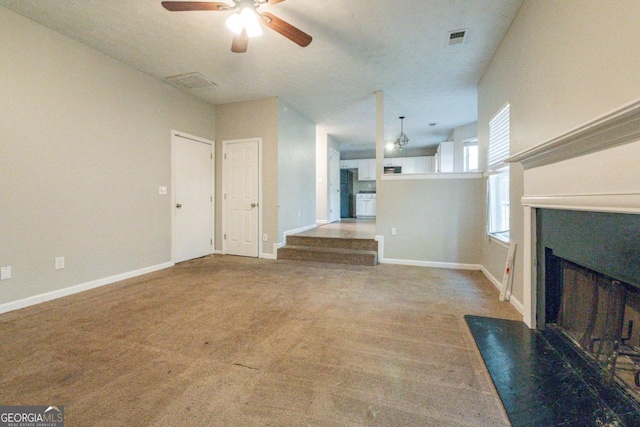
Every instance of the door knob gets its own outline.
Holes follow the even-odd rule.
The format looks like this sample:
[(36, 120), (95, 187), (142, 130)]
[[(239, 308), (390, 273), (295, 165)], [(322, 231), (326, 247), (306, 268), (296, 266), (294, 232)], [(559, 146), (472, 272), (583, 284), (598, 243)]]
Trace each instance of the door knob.
[(254, 208), (258, 205), (256, 203), (252, 203), (251, 206), (251, 208)]
[(179, 202), (177, 205), (176, 203), (176, 208), (180, 209), (182, 206)]

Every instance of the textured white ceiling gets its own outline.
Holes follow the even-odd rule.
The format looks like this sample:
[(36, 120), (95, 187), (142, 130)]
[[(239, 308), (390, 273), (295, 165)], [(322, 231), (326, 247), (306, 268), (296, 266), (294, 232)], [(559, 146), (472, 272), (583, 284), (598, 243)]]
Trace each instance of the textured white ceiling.
[[(234, 54), (230, 50), (232, 36), (223, 24), (230, 12), (167, 12), (157, 0), (0, 0), (0, 4), (39, 23), (158, 78), (194, 72), (199, 72), (217, 83), (215, 88), (190, 90), (193, 94), (214, 104), (220, 104), (278, 96), (324, 128), (342, 144), (343, 149), (372, 148), (375, 137), (375, 90), (385, 93), (385, 139), (392, 139), (399, 130), (398, 116), (406, 116), (404, 126), (413, 146), (433, 145), (445, 140), (453, 128), (477, 120), (477, 83), (521, 5), (522, 0), (375, 0), (288, 0), (275, 5), (260, 7), (261, 12), (269, 11), (312, 36), (314, 41), (304, 49), (266, 27), (263, 37), (250, 39), (248, 53)], [(467, 29), (465, 44), (447, 47), (447, 32), (460, 29)]]

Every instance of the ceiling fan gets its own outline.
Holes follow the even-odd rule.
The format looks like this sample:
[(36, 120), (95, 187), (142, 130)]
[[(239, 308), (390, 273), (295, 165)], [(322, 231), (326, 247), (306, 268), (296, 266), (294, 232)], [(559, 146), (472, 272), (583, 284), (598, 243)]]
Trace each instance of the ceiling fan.
[(237, 53), (247, 52), (248, 38), (262, 34), (261, 23), (291, 40), (302, 47), (308, 46), (312, 42), (312, 37), (292, 25), (268, 12), (259, 13), (258, 8), (264, 5), (274, 5), (286, 0), (232, 0), (233, 4), (220, 2), (198, 1), (163, 1), (162, 6), (166, 9), (173, 12), (192, 11), (236, 11), (227, 20), (227, 26), (234, 34), (231, 51)]

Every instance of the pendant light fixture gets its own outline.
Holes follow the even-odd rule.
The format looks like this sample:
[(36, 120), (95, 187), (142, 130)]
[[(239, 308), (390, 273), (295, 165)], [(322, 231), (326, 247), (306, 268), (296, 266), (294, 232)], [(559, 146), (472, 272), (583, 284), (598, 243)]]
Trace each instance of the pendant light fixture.
[(407, 136), (403, 131), (403, 121), (405, 117), (403, 116), (398, 117), (401, 121), (401, 131), (396, 137), (394, 142), (394, 146), (399, 150), (400, 150), (409, 143), (409, 139)]

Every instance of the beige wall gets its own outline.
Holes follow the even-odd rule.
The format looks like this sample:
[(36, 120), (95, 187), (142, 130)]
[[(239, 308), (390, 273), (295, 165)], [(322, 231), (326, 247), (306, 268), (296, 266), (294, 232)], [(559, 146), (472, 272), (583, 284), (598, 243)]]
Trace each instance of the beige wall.
[[(377, 181), (377, 213), (376, 224), (377, 234), (384, 236), (384, 258), (389, 259), (421, 261), (435, 263), (468, 264), (480, 265), (481, 257), (480, 251), (483, 226), (483, 180), (479, 178), (450, 179), (442, 179)], [(397, 235), (393, 236), (389, 233), (392, 227), (397, 228)]]
[[(0, 266), (12, 266), (13, 279), (0, 282), (0, 305), (49, 292), (171, 262), (171, 195), (158, 196), (158, 186), (171, 187), (171, 129), (210, 139), (214, 138), (214, 107), (198, 100), (140, 72), (0, 7), (0, 201)], [(54, 271), (55, 256), (65, 256), (66, 268)]]
[(222, 145), (224, 141), (251, 138), (262, 138), (262, 209), (262, 232), (268, 234), (268, 240), (262, 243), (262, 251), (269, 254), (273, 253), (273, 244), (278, 242), (278, 220), (277, 216), (278, 206), (278, 98), (269, 98), (260, 100), (234, 103), (217, 106), (215, 113), (217, 126), (216, 131), (216, 236), (215, 249), (222, 250)]
[(316, 221), (316, 125), (286, 102), (279, 99), (278, 135), (278, 242), (284, 242), (283, 233), (292, 230), (315, 225)]
[[(607, 2), (592, 0), (527, 0), (524, 4), (479, 84), (479, 136), (481, 153), (485, 153), (488, 136), (488, 121), (508, 101), (511, 105), (511, 153), (514, 154), (545, 142), (640, 97), (640, 81), (637, 72), (640, 66), (640, 37), (637, 29), (640, 16), (640, 2), (633, 0)], [(523, 170), (518, 164), (511, 171), (511, 238), (522, 248), (523, 230), (523, 210), (519, 201), (523, 194)], [(521, 250), (517, 253), (513, 294), (521, 303), (523, 296), (523, 259)], [(583, 162), (564, 163), (566, 180), (579, 181), (578, 176), (584, 175)], [(496, 253), (507, 253), (495, 245), (483, 246), (483, 262), (488, 268), (491, 263), (497, 268)], [(640, 146), (636, 144), (623, 149), (627, 154), (640, 159)], [(620, 168), (629, 168), (628, 164), (621, 159)], [(499, 279), (502, 271), (491, 271)]]
[(315, 224), (316, 209), (315, 204), (316, 137), (315, 124), (285, 102), (276, 98), (268, 98), (259, 100), (220, 105), (216, 107), (216, 196), (217, 201), (216, 216), (216, 239), (215, 246), (218, 251), (222, 248), (222, 145), (223, 141), (253, 138), (261, 138), (262, 142), (262, 210), (262, 233), (267, 235), (267, 241), (262, 241), (262, 255), (274, 255), (273, 246), (283, 241), (283, 232), (292, 229)]

